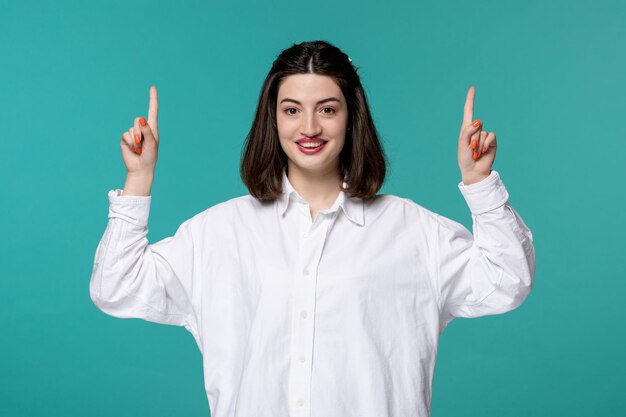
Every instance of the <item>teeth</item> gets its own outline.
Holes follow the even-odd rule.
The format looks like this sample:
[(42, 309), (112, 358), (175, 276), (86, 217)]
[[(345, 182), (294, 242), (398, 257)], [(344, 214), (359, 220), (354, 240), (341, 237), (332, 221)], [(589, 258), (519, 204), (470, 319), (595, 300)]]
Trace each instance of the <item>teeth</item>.
[(311, 142), (307, 143), (300, 143), (300, 145), (306, 148), (314, 148), (319, 146), (323, 143), (319, 142)]

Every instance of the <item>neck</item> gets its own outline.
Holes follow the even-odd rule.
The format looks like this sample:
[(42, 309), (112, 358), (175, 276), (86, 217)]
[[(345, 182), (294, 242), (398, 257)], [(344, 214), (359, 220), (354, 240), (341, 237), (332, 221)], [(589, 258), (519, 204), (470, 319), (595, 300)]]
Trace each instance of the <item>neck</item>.
[(312, 206), (321, 207), (324, 209), (329, 208), (334, 202), (342, 189), (343, 179), (338, 169), (332, 169), (322, 172), (316, 172), (306, 171), (294, 166), (289, 166), (287, 176), (294, 189)]

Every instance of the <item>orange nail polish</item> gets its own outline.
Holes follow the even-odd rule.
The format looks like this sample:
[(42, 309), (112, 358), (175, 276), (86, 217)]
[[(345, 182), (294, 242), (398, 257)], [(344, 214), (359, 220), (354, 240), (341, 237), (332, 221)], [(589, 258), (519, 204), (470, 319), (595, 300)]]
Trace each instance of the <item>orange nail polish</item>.
[(483, 145), (482, 152), (483, 154), (487, 152), (487, 148), (484, 146)]
[(474, 121), (472, 125), (475, 127), (479, 127), (482, 123), (480, 119), (476, 119), (478, 120)]
[(472, 156), (474, 160), (477, 160), (479, 155), (478, 152), (479, 151), (474, 150), (476, 151), (474, 151)]
[(140, 125), (142, 126), (146, 126), (146, 122), (145, 118), (141, 117), (139, 120)]
[(139, 144), (141, 142), (141, 138), (139, 134), (136, 134), (134, 138), (136, 144)]
[(142, 148), (141, 147), (137, 147), (135, 151), (137, 155), (141, 155), (142, 151)]
[(470, 147), (475, 150), (477, 146), (477, 140), (472, 140), (471, 143)]

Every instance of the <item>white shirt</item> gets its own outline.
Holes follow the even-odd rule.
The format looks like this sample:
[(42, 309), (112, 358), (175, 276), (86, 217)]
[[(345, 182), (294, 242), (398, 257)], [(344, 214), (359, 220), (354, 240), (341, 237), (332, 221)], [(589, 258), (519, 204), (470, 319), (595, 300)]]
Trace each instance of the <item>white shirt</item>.
[(247, 194), (216, 205), (185, 221), (173, 236), (150, 245), (146, 238), (151, 197), (120, 196), (121, 190), (109, 190), (109, 222), (96, 252), (89, 294), (98, 308), (112, 316), (183, 326), (193, 335), (202, 354), (206, 392), (212, 417), (425, 417), (430, 415), (431, 388), (439, 335), (454, 317), (473, 317), (507, 312), (519, 306), (531, 289), (535, 271), (535, 255), (530, 231), (508, 202), (508, 194), (496, 170), (476, 185), (458, 185), (473, 215), (473, 234), (460, 224), (432, 212), (408, 199), (382, 194), (372, 201), (350, 198), (342, 191), (330, 209), (321, 211), (312, 222), (308, 203), (296, 192), (283, 174), (283, 196), (265, 204)]

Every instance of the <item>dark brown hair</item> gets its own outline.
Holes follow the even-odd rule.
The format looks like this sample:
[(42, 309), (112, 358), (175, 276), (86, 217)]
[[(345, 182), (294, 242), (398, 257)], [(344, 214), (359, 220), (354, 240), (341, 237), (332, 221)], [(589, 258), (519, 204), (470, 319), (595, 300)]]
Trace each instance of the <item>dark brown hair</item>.
[(386, 159), (357, 70), (352, 64), (350, 58), (338, 48), (324, 41), (314, 41), (296, 44), (282, 51), (272, 65), (262, 87), (254, 119), (243, 148), (240, 169), (241, 178), (252, 196), (260, 200), (272, 200), (282, 194), (282, 173), (287, 164), (287, 157), (280, 145), (276, 120), (276, 111), (278, 90), (282, 80), (289, 75), (308, 73), (329, 76), (337, 83), (346, 99), (348, 110), (348, 124), (345, 143), (340, 154), (340, 171), (349, 187), (344, 190), (348, 196), (366, 199), (374, 197), (383, 184), (386, 172)]

